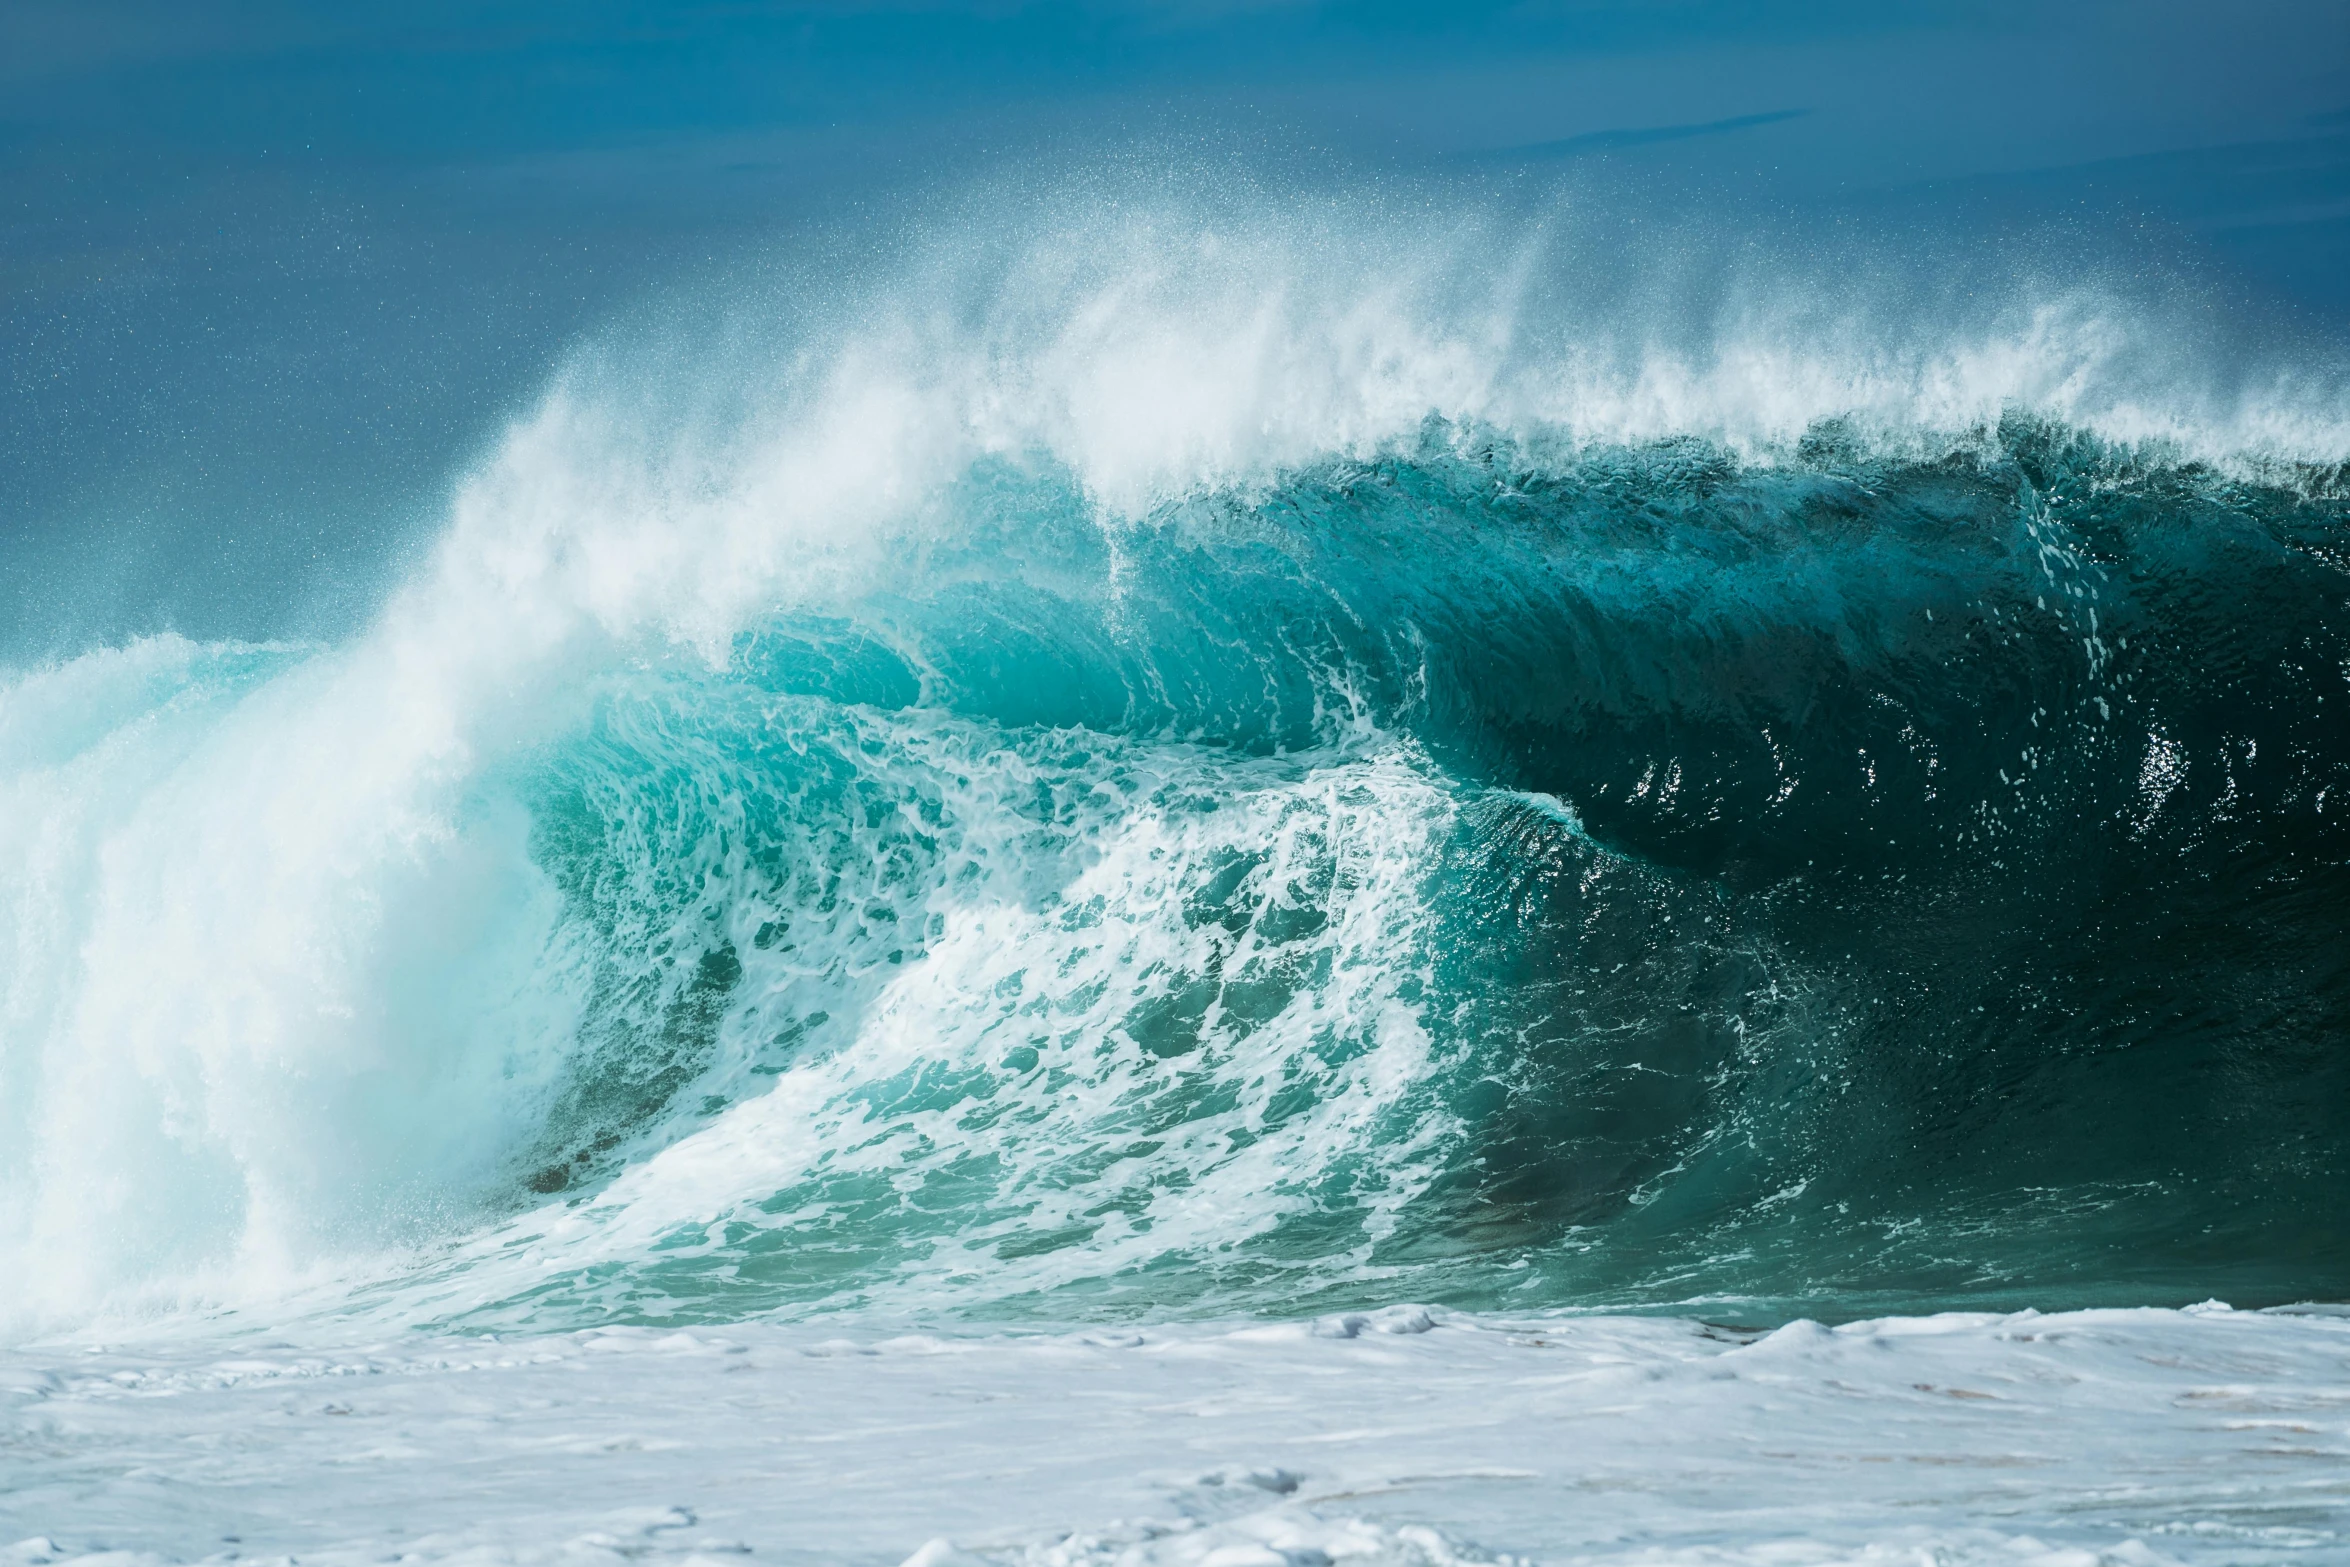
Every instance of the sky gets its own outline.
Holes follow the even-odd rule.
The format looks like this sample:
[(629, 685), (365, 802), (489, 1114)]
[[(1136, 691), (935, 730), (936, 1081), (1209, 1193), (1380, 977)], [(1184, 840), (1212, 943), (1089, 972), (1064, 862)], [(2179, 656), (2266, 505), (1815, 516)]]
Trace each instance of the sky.
[(453, 474), (531, 397), (571, 342), (700, 266), (973, 174), (1115, 146), (1202, 139), (1418, 178), (1534, 178), (1603, 165), (1665, 203), (1738, 199), (1827, 221), (1969, 211), (1988, 223), (2096, 223), (2319, 332), (2350, 320), (2350, 6), (2335, 0), (1848, 3), (1844, 0), (1527, 0), (1423, 5), (1299, 0), (634, 4), (608, 0), (375, 3), (9, 0), (0, 19), (0, 658), (15, 661), (164, 625), (205, 637), (324, 629), (359, 612), (431, 528)]

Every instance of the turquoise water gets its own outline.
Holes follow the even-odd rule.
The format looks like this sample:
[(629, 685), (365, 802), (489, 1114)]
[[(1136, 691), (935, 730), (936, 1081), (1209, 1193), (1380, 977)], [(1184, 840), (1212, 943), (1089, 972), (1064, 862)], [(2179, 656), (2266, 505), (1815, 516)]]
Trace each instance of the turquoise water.
[(798, 1091), (795, 1156), (713, 1218), (666, 1229), (644, 1254), (564, 1271), (486, 1309), (712, 1317), (924, 1287), (990, 1310), (1305, 1309), (1378, 1297), (1620, 1305), (1725, 1298), (1832, 1313), (1930, 1301), (2319, 1296), (2350, 1285), (2335, 1203), (2345, 1143), (2350, 743), (2342, 566), (2350, 506), (2321, 474), (2307, 491), (2128, 464), (2061, 430), (2019, 426), (1988, 450), (1925, 465), (1822, 457), (1758, 473), (1695, 442), (1595, 453), (1546, 472), (1503, 444), (1308, 470), (1264, 494), (1174, 506), (1107, 544), (1055, 481), (982, 474), (956, 495), (970, 538), (837, 621), (778, 620), (741, 639), (722, 672), (637, 672), (599, 692), (592, 719), (514, 780), (571, 938), (594, 954), (582, 1045), (513, 1173), (531, 1192), (596, 1191), (649, 1139), (727, 1138), (725, 1112), (785, 1079)]

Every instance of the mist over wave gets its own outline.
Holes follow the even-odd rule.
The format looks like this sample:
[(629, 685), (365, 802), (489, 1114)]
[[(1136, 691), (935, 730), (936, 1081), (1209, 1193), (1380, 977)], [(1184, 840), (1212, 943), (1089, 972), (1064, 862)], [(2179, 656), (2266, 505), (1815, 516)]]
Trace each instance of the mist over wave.
[(403, 1320), (536, 1326), (850, 1307), (897, 1312), (1286, 1311), (1377, 1296), (1551, 1305), (1735, 1299), (1773, 1308), (2339, 1293), (2350, 899), (2350, 401), (2331, 361), (2238, 350), (2209, 323), (2086, 283), (1983, 290), (1660, 249), (1598, 269), (1575, 224), (1401, 200), (1196, 199), (1102, 190), (963, 208), (834, 277), (814, 262), (657, 314), (590, 346), (455, 492), (446, 534), (368, 628), (331, 647), (141, 640), (14, 676), (1, 696), (0, 1253), (16, 1327), (312, 1291)]

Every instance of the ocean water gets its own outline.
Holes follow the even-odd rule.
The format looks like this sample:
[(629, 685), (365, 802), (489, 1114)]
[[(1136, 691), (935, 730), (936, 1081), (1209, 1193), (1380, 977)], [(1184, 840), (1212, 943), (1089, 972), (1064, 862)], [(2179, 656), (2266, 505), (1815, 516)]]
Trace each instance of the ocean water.
[(453, 486), (444, 531), (367, 624), (322, 644), (135, 639), (8, 674), (0, 699), (0, 1319), (14, 1340), (0, 1520), (28, 1538), (9, 1559), (581, 1560), (727, 1553), (873, 1562), (1768, 1561), (2350, 1559), (2350, 1340), (2316, 1303), (2350, 1294), (2350, 395), (2323, 356), (2232, 349), (2149, 303), (2076, 281), (1979, 298), (1759, 272), (1715, 281), (1699, 310), (1576, 290), (1568, 247), (1463, 221), (1107, 204), (653, 317), (593, 342)]

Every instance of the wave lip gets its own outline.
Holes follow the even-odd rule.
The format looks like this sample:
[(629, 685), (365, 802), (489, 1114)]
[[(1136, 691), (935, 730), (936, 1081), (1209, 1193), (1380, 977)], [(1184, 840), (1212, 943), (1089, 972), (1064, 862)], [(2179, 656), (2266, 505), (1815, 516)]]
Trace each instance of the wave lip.
[(1886, 276), (1825, 289), (1803, 273), (1753, 266), (1695, 275), (1686, 257), (1656, 267), (1657, 282), (1580, 285), (1578, 235), (1564, 220), (1530, 229), (1459, 211), (1411, 225), (1337, 205), (1274, 217), (1242, 210), (1031, 210), (1001, 243), (957, 230), (951, 244), (916, 247), (872, 289), (824, 311), (801, 303), (771, 330), (656, 328), (654, 350), (585, 352), (460, 495), (440, 573), (619, 629), (657, 627), (714, 655), (776, 600), (858, 592), (897, 553), (956, 523), (931, 509), (960, 476), (996, 460), (1065, 471), (1106, 518), (1138, 519), (1187, 494), (1266, 486), (1330, 460), (1365, 462), (1418, 448), (1431, 421), (1473, 443), (1496, 437), (1567, 463), (1579, 452), (1697, 439), (1749, 463), (1797, 460), (1808, 441), (1907, 462), (1998, 450), (2001, 425), (2019, 417), (2077, 431), (2157, 465), (2212, 465), (2256, 481), (2323, 484), (2350, 456), (2350, 385), (2338, 371), (2227, 346), (2181, 311), (2080, 283), (1951, 297)]

